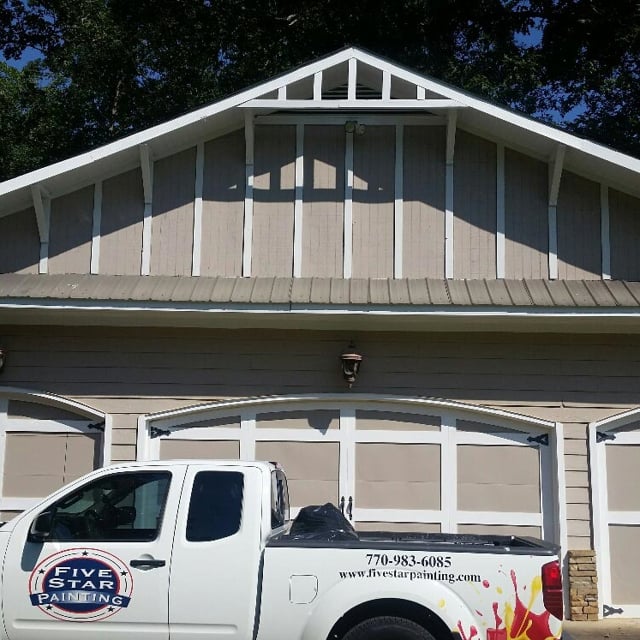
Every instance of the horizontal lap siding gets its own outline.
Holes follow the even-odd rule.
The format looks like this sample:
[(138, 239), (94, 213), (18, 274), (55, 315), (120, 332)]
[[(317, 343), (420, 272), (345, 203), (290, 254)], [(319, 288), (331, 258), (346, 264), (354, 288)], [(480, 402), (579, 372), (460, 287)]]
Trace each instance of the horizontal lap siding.
[(545, 163), (535, 160), (517, 152), (507, 149), (505, 155), (505, 277), (517, 279), (524, 278), (548, 278), (548, 167)]
[(90, 273), (92, 233), (93, 225), (93, 187), (86, 188), (52, 200), (51, 207), (48, 271), (53, 274), (68, 273)]
[(141, 274), (142, 227), (144, 208), (144, 197), (142, 183), (142, 175), (139, 168), (103, 182), (100, 238), (100, 261), (99, 270), (100, 274), (121, 275), (137, 275)]
[(445, 129), (441, 127), (429, 127), (405, 126), (404, 131), (404, 141), (403, 232), (403, 276), (408, 277), (421, 277), (440, 278), (444, 277), (444, 259), (445, 235), (444, 222), (445, 198)]
[(640, 199), (627, 195), (611, 189), (609, 195), (611, 274), (612, 278), (635, 281), (640, 280), (640, 253), (638, 249), (638, 239), (640, 235)]
[(354, 134), (353, 237), (353, 277), (387, 278), (393, 276), (395, 169), (395, 128), (387, 126), (368, 126), (363, 134)]
[(155, 162), (153, 173), (153, 211), (151, 257), (151, 275), (191, 275), (192, 268), (195, 180), (195, 147)]
[(255, 132), (254, 182), (253, 197), (253, 235), (251, 272), (253, 276), (291, 276), (293, 272), (293, 230), (294, 222), (296, 129), (292, 126), (257, 126)]
[(0, 273), (38, 273), (40, 252), (40, 242), (34, 208), (30, 208), (5, 217), (0, 217), (0, 244), (2, 248), (0, 252)]
[(562, 176), (557, 207), (558, 269), (559, 279), (600, 279), (602, 271), (601, 250), (600, 186), (596, 183), (566, 171)]
[[(336, 360), (350, 336), (344, 333), (289, 331), (193, 330), (96, 328), (3, 326), (3, 344), (11, 353), (11, 359), (3, 373), (3, 384), (60, 394), (113, 414), (113, 461), (135, 459), (137, 416), (143, 414), (224, 399), (291, 394), (341, 393), (345, 387)], [(358, 344), (366, 363), (356, 383), (358, 392), (405, 396), (433, 396), (486, 405), (508, 406), (511, 410), (567, 423), (578, 418), (583, 422), (565, 425), (566, 472), (570, 548), (589, 546), (589, 490), (585, 423), (636, 405), (640, 389), (635, 373), (640, 363), (640, 336), (621, 336), (405, 334), (401, 335), (373, 333), (359, 335)]]
[(304, 130), (304, 170), (302, 248), (302, 276), (307, 277), (341, 277), (343, 273), (343, 264), (345, 149), (345, 132), (343, 126), (306, 126)]
[(202, 219), (201, 274), (205, 276), (239, 276), (242, 272), (242, 254), (245, 184), (246, 180), (244, 131), (240, 130), (205, 144)]
[(457, 131), (454, 168), (454, 273), (456, 278), (496, 278), (496, 193), (497, 171), (496, 167), (497, 149), (495, 144), (463, 131)]

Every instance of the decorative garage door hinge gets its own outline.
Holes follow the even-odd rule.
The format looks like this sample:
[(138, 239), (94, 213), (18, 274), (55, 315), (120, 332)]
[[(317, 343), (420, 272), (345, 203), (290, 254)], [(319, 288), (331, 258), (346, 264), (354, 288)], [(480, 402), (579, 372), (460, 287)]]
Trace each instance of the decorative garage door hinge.
[(549, 444), (549, 435), (547, 434), (542, 434), (538, 436), (529, 436), (527, 439), (528, 442), (536, 443), (544, 446), (548, 446)]
[(150, 437), (153, 439), (164, 435), (165, 436), (169, 436), (171, 432), (167, 429), (163, 429), (156, 427), (151, 427), (150, 430)]
[(105, 422), (103, 419), (103, 421), (96, 423), (87, 425), (87, 428), (99, 431), (104, 432), (105, 428)]
[(613, 433), (596, 432), (596, 442), (599, 443), (609, 440), (609, 441), (613, 441), (616, 439), (616, 435)]
[(611, 606), (605, 604), (604, 606), (603, 604), (603, 617), (607, 617), (616, 614), (623, 614), (624, 610), (621, 608), (615, 608)]

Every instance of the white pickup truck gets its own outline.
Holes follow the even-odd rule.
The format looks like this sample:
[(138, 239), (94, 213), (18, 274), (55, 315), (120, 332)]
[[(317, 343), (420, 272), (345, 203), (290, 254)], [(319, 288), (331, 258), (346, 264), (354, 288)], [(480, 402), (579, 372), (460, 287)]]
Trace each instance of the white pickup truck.
[(290, 523), (285, 473), (272, 463), (227, 461), (165, 461), (123, 464), (100, 469), (68, 485), (0, 528), (2, 640), (112, 640), (139, 637), (149, 640), (342, 640), (552, 640), (560, 637), (562, 610), (561, 572), (555, 546), (528, 538), (442, 534), (356, 533), (339, 511), (329, 505), (306, 508)]

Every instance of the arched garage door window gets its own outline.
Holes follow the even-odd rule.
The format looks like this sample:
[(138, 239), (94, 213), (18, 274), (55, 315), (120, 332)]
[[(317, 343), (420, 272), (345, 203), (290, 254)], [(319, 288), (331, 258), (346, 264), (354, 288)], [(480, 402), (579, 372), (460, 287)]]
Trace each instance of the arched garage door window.
[(359, 529), (373, 530), (382, 528), (440, 532), (515, 533), (559, 541), (557, 506), (556, 424), (450, 402), (356, 396), (349, 398), (329, 396), (319, 398), (278, 398), (224, 403), (148, 416), (140, 422), (138, 451), (141, 459), (196, 458), (226, 458), (263, 459), (280, 462), (288, 475), (294, 516), (300, 506), (328, 502), (341, 505)]
[(104, 414), (83, 405), (45, 394), (0, 389), (0, 520), (6, 521), (18, 513), (36, 504), (39, 500), (70, 481), (108, 462), (104, 454), (106, 446)]

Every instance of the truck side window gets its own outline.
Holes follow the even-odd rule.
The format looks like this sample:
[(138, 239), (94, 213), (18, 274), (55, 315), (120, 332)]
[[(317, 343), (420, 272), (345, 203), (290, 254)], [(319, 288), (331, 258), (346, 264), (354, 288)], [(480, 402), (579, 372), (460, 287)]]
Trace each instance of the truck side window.
[(289, 519), (289, 502), (288, 489), (285, 474), (279, 469), (272, 472), (271, 477), (272, 484), (271, 509), (271, 528), (275, 529), (284, 525)]
[(51, 541), (152, 541), (158, 536), (171, 477), (171, 473), (165, 471), (153, 472), (142, 471), (119, 473), (101, 477), (68, 494), (49, 507), (47, 511), (51, 519), (50, 535), (47, 539)]
[(231, 536), (239, 531), (242, 517), (244, 478), (243, 474), (239, 472), (223, 471), (203, 471), (197, 473), (194, 480), (186, 526), (186, 534), (187, 540), (196, 542), (217, 540)]

